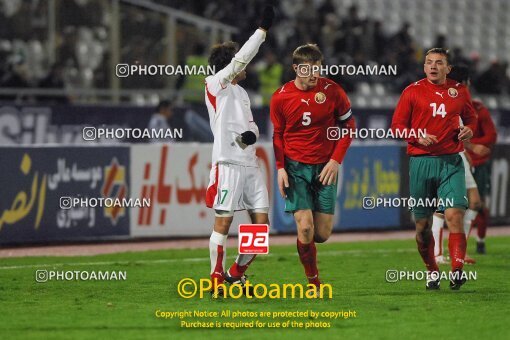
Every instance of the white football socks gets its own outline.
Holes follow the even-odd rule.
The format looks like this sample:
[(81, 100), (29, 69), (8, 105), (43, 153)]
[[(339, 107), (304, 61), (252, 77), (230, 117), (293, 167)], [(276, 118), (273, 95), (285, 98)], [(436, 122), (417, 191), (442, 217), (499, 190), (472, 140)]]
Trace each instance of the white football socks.
[(226, 259), (226, 244), (228, 235), (223, 235), (215, 231), (213, 231), (210, 238), (209, 246), (210, 252), (211, 270), (211, 274), (215, 273), (222, 276), (225, 269)]
[(444, 221), (444, 217), (437, 216), (436, 214), (433, 215), (432, 226), (432, 231), (434, 239), (434, 255), (437, 256), (443, 255), (442, 235), (443, 231)]
[(476, 215), (479, 213), (476, 211), (471, 209), (467, 209), (465, 213), (463, 222), (464, 230), (466, 237), (466, 239), (468, 239), (471, 228), (472, 222), (476, 217)]

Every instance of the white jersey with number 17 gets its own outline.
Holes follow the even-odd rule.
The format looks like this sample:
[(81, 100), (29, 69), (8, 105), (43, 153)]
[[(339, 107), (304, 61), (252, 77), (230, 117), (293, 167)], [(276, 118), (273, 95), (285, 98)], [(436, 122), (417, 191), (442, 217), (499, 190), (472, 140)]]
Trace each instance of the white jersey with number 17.
[(246, 147), (236, 140), (242, 133), (249, 130), (259, 137), (259, 130), (254, 121), (250, 106), (250, 101), (247, 93), (239, 84), (233, 85), (231, 82), (246, 66), (254, 57), (265, 38), (266, 33), (262, 30), (258, 29), (243, 46), (227, 66), (215, 74), (206, 78), (205, 95), (205, 100), (209, 115), (211, 128), (214, 136), (214, 141), (212, 157), (212, 163), (216, 164), (220, 162), (249, 166), (257, 166), (256, 148), (252, 145)]

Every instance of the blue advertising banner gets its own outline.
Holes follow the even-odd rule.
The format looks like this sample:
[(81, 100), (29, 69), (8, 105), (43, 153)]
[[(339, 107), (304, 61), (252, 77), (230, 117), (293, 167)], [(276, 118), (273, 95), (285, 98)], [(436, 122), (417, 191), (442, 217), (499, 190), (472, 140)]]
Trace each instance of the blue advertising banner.
[(67, 197), (92, 198), (96, 199), (129, 197), (129, 147), (45, 147), (37, 148), (5, 147), (0, 149), (0, 185), (2, 192), (0, 196), (0, 244), (45, 241), (65, 241), (129, 235), (129, 215), (125, 207), (85, 206), (81, 204), (70, 206)]
[(335, 230), (361, 229), (396, 228), (400, 222), (400, 211), (398, 207), (393, 208), (373, 205), (377, 199), (391, 199), (400, 197), (400, 182), (401, 178), (400, 159), (400, 146), (354, 146), (348, 152), (343, 166), (339, 199), (339, 212), (337, 221), (335, 225)]

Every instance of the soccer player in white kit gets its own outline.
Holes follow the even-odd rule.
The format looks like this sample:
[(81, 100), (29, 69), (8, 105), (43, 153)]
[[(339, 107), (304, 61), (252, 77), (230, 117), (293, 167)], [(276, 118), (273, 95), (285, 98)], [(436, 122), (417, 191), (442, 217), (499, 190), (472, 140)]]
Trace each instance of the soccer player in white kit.
[(265, 6), (262, 16), (260, 26), (238, 52), (236, 43), (228, 42), (213, 46), (209, 59), (209, 64), (215, 67), (216, 73), (206, 78), (205, 93), (205, 100), (210, 119), (210, 124), (214, 137), (210, 182), (207, 190), (206, 199), (207, 206), (215, 210), (215, 221), (209, 244), (211, 265), (212, 298), (224, 296), (224, 291), (220, 285), (225, 281), (243, 286), (246, 281), (245, 271), (254, 259), (255, 254), (239, 254), (230, 269), (226, 270), (226, 240), (233, 219), (234, 211), (247, 210), (253, 224), (269, 224), (268, 214), (269, 208), (268, 192), (263, 175), (259, 167), (254, 145), (259, 135), (258, 127), (254, 122), (247, 93), (238, 83), (246, 78), (245, 68), (257, 53), (274, 18), (274, 10), (272, 6)]

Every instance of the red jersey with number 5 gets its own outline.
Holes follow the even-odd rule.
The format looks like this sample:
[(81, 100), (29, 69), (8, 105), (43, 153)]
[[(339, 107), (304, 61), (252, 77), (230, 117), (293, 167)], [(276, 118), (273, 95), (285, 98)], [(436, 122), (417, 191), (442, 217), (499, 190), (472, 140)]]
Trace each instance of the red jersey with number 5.
[(277, 168), (284, 168), (284, 158), (287, 157), (295, 161), (308, 164), (321, 164), (333, 159), (341, 163), (345, 155), (346, 150), (350, 143), (341, 142), (328, 137), (328, 128), (334, 128), (338, 126), (338, 122), (343, 122), (351, 119), (351, 107), (349, 99), (341, 86), (329, 79), (320, 77), (315, 87), (306, 91), (298, 89), (293, 80), (286, 83), (273, 94), (270, 106), (270, 115), (274, 127), (273, 142)]
[[(458, 138), (461, 117), (464, 125), (470, 127), (475, 133), (477, 118), (469, 92), (465, 86), (448, 78), (445, 83), (440, 85), (431, 84), (427, 79), (422, 79), (410, 85), (403, 91), (394, 113), (391, 127), (393, 131), (399, 130), (400, 132), (407, 131), (408, 135), (417, 137), (406, 138), (408, 144), (407, 151), (408, 155), (441, 155), (457, 153), (464, 150), (463, 144)], [(419, 137), (418, 133), (420, 130), (437, 137), (438, 142), (428, 146), (423, 146), (417, 142)]]

